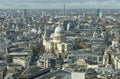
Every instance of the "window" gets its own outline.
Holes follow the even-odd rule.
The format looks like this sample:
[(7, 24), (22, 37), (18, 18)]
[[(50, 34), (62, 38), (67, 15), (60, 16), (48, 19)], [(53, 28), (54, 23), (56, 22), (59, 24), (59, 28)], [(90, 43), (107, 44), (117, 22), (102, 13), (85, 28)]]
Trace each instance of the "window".
[(99, 57), (99, 61), (102, 61), (103, 60), (102, 57)]

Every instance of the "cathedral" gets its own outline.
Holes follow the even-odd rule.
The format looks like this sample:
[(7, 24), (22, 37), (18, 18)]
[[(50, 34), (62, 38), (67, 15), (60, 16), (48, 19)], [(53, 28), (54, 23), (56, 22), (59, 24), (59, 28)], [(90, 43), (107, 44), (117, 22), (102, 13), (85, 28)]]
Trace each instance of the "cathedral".
[(52, 54), (52, 52), (56, 54), (61, 54), (67, 52), (68, 52), (68, 51), (73, 49), (73, 47), (72, 43), (71, 43), (67, 41), (66, 40), (66, 35), (65, 31), (62, 26), (57, 26), (54, 31), (55, 32), (50, 35), (47, 35), (46, 31), (43, 37), (43, 44), (45, 47), (46, 52), (51, 52)]

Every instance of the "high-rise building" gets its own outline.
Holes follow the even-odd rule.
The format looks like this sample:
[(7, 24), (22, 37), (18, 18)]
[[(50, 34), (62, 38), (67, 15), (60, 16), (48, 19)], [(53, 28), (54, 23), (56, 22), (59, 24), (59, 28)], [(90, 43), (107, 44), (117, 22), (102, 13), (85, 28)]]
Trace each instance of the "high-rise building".
[(27, 9), (24, 9), (24, 14), (23, 12), (24, 17), (27, 17)]
[(26, 31), (26, 26), (28, 25), (27, 14), (27, 9), (24, 9), (23, 12), (24, 21), (25, 25), (24, 28)]
[(97, 9), (97, 16), (98, 18), (102, 18), (102, 13), (100, 9)]
[(101, 9), (97, 9), (97, 18), (99, 16), (100, 10)]
[(65, 10), (65, 3), (64, 6), (64, 17), (66, 15)]

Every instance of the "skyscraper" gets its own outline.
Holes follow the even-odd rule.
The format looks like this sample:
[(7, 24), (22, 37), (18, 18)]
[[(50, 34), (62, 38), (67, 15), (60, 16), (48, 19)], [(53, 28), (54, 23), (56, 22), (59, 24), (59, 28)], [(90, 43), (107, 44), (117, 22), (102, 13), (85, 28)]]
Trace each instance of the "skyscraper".
[(64, 6), (64, 17), (66, 15), (65, 10), (65, 3)]
[(25, 23), (25, 25), (24, 29), (26, 30), (26, 29), (28, 25), (27, 13), (27, 9), (24, 9), (23, 11), (23, 15)]
[(24, 16), (26, 19), (27, 15), (27, 9), (24, 9), (23, 17)]
[(97, 14), (96, 14), (98, 18), (102, 18), (102, 13), (100, 9), (97, 9)]
[(101, 9), (97, 9), (97, 18), (99, 16), (100, 10)]

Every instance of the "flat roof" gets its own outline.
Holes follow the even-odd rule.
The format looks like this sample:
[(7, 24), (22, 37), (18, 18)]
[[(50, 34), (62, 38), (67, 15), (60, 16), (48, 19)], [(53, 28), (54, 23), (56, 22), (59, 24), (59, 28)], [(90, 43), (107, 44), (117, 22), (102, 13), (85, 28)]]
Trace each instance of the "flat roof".
[(11, 52), (13, 53), (9, 53), (9, 55), (16, 55), (20, 56), (23, 55), (29, 55), (29, 53), (27, 52)]

